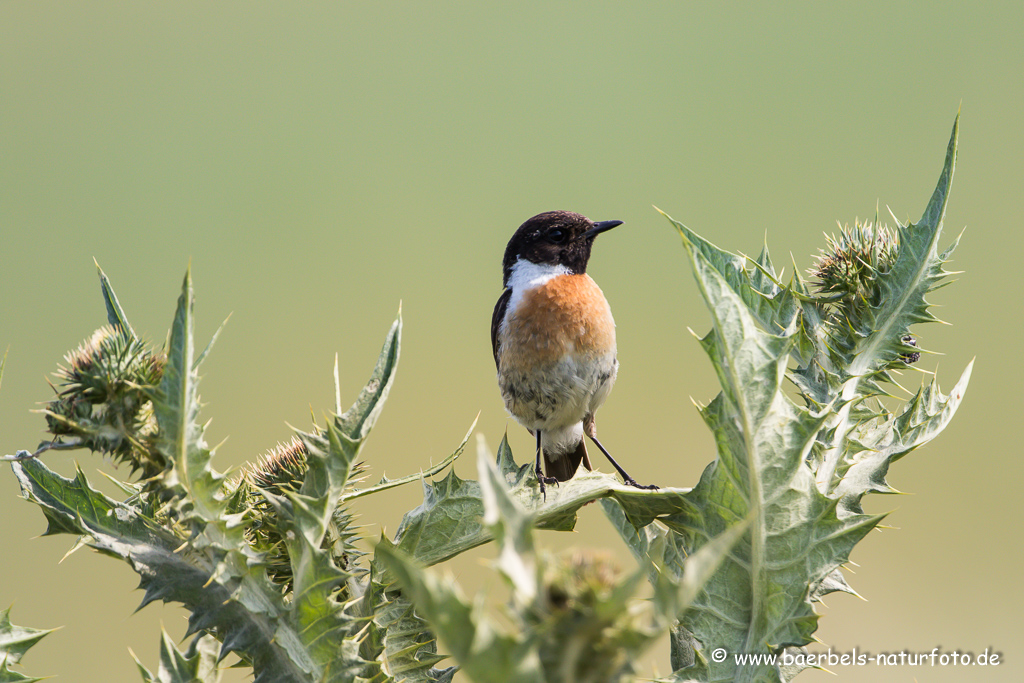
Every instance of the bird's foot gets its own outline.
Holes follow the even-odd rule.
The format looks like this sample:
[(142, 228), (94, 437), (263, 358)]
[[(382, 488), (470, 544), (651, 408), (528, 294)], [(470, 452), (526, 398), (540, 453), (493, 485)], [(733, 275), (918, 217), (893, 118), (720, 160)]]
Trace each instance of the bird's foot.
[(545, 476), (541, 473), (537, 473), (537, 477), (541, 494), (544, 501), (546, 502), (546, 484), (551, 484), (558, 486), (560, 482), (557, 478), (553, 477)]
[(661, 487), (653, 484), (647, 485), (641, 485), (631, 478), (625, 478), (624, 483), (628, 485), (639, 489), (648, 490), (657, 490)]

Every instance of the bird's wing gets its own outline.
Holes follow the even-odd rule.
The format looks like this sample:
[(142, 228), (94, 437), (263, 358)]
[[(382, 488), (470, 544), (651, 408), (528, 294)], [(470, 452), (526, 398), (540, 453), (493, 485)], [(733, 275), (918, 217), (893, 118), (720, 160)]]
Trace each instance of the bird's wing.
[(498, 369), (499, 363), (499, 329), (504, 317), (512, 292), (512, 288), (506, 288), (499, 298), (496, 304), (492, 315), (491, 330), (491, 336), (492, 346), (495, 364)]

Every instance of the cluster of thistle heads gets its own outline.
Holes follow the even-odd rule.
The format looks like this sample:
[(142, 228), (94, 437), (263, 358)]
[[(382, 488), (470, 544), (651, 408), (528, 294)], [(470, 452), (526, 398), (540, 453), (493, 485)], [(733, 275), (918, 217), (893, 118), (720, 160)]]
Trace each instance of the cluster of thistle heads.
[[(151, 486), (158, 487), (160, 476), (172, 467), (158, 444), (159, 429), (154, 410), (154, 399), (159, 391), (167, 356), (132, 334), (124, 334), (118, 329), (106, 326), (97, 330), (75, 350), (68, 353), (55, 375), (60, 385), (54, 387), (55, 395), (43, 408), (49, 433), (59, 442), (76, 442), (79, 446), (111, 457), (114, 462), (128, 464), (133, 474), (139, 472), (143, 492)], [(300, 489), (307, 470), (307, 446), (301, 439), (293, 438), (289, 443), (280, 445), (247, 466), (224, 486), (230, 512), (243, 514), (246, 519), (246, 536), (251, 545), (266, 554), (268, 574), (278, 585), (287, 586), (291, 583), (290, 564), (274, 509), (260, 491), (280, 496)], [(349, 517), (339, 509), (325, 545), (338, 546), (337, 560), (343, 567), (348, 565), (354, 552), (348, 542)], [(320, 437), (315, 427), (311, 439)]]
[[(105, 326), (97, 330), (76, 349), (65, 355), (65, 363), (54, 373), (59, 382), (54, 388), (56, 395), (41, 412), (46, 416), (48, 431), (59, 439), (77, 439), (82, 447), (112, 457), (116, 463), (124, 462), (147, 479), (166, 471), (167, 463), (156, 442), (158, 427), (153, 408), (153, 400), (160, 388), (166, 362), (166, 354), (155, 350), (139, 338), (121, 333), (113, 327)], [(299, 438), (293, 438), (288, 444), (279, 445), (250, 465), (230, 484), (233, 490), (243, 485), (266, 490), (279, 495), (285, 490), (298, 491), (308, 467), (306, 460), (307, 448)]]

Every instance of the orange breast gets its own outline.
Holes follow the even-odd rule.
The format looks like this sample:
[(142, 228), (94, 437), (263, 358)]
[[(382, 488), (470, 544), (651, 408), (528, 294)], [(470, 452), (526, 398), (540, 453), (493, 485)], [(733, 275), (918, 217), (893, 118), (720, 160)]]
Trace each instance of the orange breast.
[(540, 366), (556, 362), (570, 352), (582, 356), (601, 356), (615, 353), (615, 329), (610, 309), (600, 289), (588, 274), (558, 275), (543, 285), (525, 292), (519, 304), (509, 317), (504, 332), (501, 351), (503, 362), (527, 372), (531, 366)]

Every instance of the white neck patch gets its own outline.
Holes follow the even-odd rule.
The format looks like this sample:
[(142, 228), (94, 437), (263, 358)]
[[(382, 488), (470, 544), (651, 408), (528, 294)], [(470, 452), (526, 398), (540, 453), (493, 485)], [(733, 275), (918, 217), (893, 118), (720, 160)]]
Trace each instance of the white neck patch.
[(573, 273), (568, 267), (560, 264), (536, 264), (520, 257), (512, 267), (508, 285), (512, 292), (507, 310), (510, 313), (516, 309), (525, 292), (545, 284), (555, 277)]

